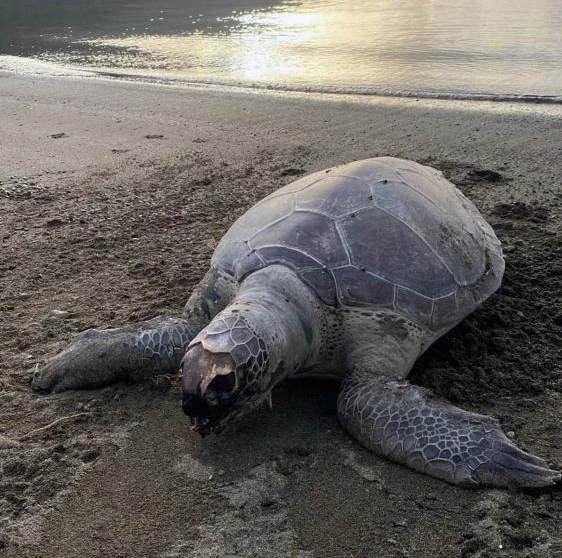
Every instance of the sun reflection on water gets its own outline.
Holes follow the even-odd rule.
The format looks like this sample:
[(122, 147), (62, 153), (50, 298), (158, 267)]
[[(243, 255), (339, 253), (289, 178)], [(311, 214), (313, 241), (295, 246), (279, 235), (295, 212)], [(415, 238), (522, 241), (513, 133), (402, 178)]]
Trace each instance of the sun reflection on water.
[[(81, 41), (93, 45), (121, 48), (132, 53), (150, 56), (151, 67), (165, 73), (172, 73), (188, 70), (193, 77), (202, 77), (212, 70), (213, 76), (258, 81), (269, 81), (289, 76), (294, 79), (306, 72), (306, 45), (313, 43), (316, 37), (321, 37), (324, 31), (323, 24), (326, 19), (326, 14), (311, 12), (302, 13), (291, 11), (255, 11), (215, 18), (221, 30), (210, 32), (208, 26), (203, 25), (200, 17), (197, 22), (201, 24), (195, 31), (175, 35), (145, 34), (103, 38)], [(115, 60), (117, 67), (120, 60)]]
[(562, 94), (562, 53), (560, 36), (556, 30), (562, 23), (562, 11), (558, 0), (535, 0), (531, 9), (530, 0), (461, 0), (453, 4), (445, 0), (422, 2), (418, 0), (304, 0), (283, 2), (275, 8), (260, 9), (217, 16), (203, 13), (183, 17), (172, 32), (156, 31), (149, 26), (142, 34), (127, 28), (122, 34), (80, 41), (98, 49), (97, 57), (103, 56), (108, 69), (129, 68), (129, 72), (175, 75), (185, 79), (289, 86), (368, 89), (485, 92)]

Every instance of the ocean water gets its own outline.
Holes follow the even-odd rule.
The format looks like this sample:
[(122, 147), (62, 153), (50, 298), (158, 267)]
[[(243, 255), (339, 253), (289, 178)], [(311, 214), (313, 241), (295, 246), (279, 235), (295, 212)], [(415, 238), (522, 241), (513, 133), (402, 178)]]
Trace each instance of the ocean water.
[(294, 90), (375, 94), (539, 100), (562, 103), (562, 0), (313, 0), (268, 2), (244, 0), (4, 0), (0, 17), (0, 68), (17, 68), (17, 57), (28, 57), (68, 67), (80, 67), (105, 75), (126, 76), (158, 81), (169, 80)]

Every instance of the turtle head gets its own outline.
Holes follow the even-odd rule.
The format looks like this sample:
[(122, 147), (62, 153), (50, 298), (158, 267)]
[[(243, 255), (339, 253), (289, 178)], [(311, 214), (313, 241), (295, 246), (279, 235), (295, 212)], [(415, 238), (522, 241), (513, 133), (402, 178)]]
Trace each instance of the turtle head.
[(266, 345), (244, 318), (239, 315), (231, 315), (215, 320), (192, 341), (181, 363), (182, 381), (182, 407), (185, 414), (189, 417), (192, 429), (204, 436), (212, 432), (218, 433), (236, 419), (259, 406), (268, 399), (274, 384), (272, 375), (269, 371), (269, 359)]

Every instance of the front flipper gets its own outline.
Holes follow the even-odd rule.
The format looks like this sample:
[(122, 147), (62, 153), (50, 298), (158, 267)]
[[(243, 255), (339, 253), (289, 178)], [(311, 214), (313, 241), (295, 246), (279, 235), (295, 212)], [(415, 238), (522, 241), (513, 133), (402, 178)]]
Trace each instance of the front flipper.
[(552, 485), (561, 480), (560, 472), (551, 470), (543, 460), (521, 450), (511, 443), (501, 430), (498, 420), (488, 416), (464, 411), (433, 395), (430, 390), (412, 385), (404, 381), (391, 381), (356, 372), (344, 381), (338, 401), (338, 414), (341, 422), (359, 442), (375, 452), (424, 473), (461, 486), (514, 486), (536, 487)]
[(151, 320), (122, 328), (105, 330), (87, 330), (76, 336), (62, 352), (47, 360), (45, 364), (36, 371), (31, 385), (35, 390), (60, 392), (64, 390), (101, 387), (122, 380), (139, 381), (155, 374), (176, 373), (186, 348), (193, 336), (186, 321), (167, 317), (158, 317)]

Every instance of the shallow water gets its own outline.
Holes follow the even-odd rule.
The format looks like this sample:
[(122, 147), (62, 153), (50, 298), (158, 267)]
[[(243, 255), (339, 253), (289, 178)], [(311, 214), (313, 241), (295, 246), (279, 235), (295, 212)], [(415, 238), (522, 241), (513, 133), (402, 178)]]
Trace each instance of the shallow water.
[(50, 61), (120, 73), (142, 75), (148, 79), (168, 78), (190, 81), (305, 90), (449, 96), (487, 95), (493, 97), (527, 96), (562, 97), (562, 2), (555, 0), (313, 0), (276, 2), (221, 0), (90, 0), (87, 4), (73, 0), (9, 0), (0, 22), (0, 54), (33, 56)]

